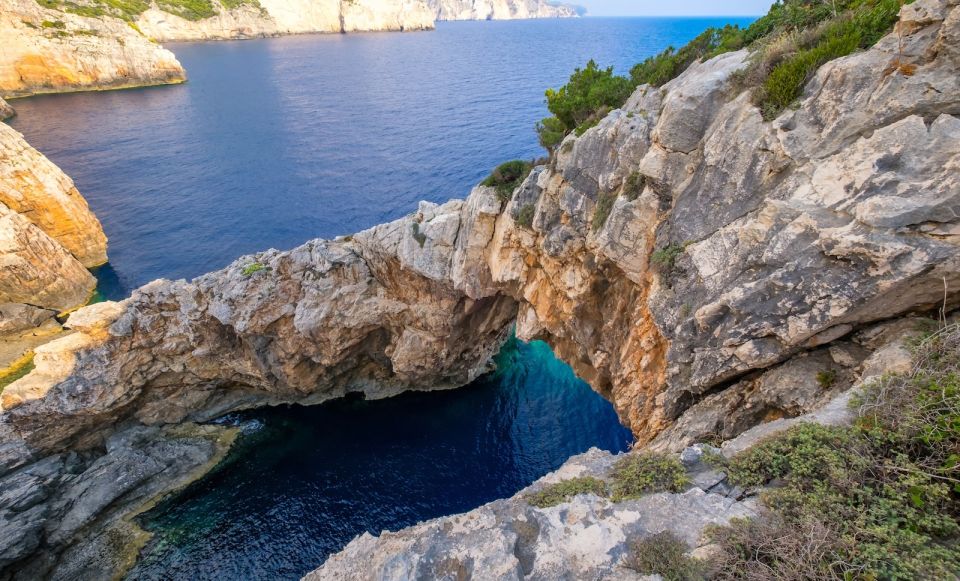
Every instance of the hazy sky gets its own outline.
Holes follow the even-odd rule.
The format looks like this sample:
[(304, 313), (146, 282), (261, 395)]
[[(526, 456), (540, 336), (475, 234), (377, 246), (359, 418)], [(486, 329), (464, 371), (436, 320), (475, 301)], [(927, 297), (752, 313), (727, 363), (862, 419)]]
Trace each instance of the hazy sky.
[(590, 16), (626, 16), (709, 15), (756, 15), (765, 14), (774, 0), (570, 0), (571, 3), (578, 4), (586, 7)]

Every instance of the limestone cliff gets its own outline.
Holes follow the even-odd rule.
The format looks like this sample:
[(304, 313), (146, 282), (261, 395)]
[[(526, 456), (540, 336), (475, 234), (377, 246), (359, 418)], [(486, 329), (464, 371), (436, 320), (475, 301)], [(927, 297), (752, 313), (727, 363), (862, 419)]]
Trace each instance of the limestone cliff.
[(228, 9), (218, 4), (213, 5), (214, 15), (203, 18), (185, 18), (154, 6), (137, 16), (136, 25), (148, 37), (161, 41), (184, 40), (246, 38), (284, 34), (357, 32), (362, 31), (404, 31), (432, 29), (435, 25), (433, 15), (421, 0), (263, 0), (258, 3), (240, 3), (237, 7)]
[(68, 310), (84, 304), (88, 300), (96, 282), (86, 268), (106, 262), (106, 239), (100, 224), (68, 176), (40, 153), (28, 145), (21, 135), (5, 124), (0, 124), (0, 209), (4, 226), (0, 230), (4, 243), (0, 255), (4, 268), (4, 276), (0, 278), (0, 303), (21, 303), (56, 311)]
[(122, 20), (111, 18), (90, 18), (67, 12), (42, 8), (33, 0), (0, 0), (0, 37), (3, 41), (0, 51), (0, 96), (20, 96), (38, 93), (115, 88), (181, 82), (185, 80), (185, 72), (172, 53), (153, 43)]
[(44, 156), (27, 144), (21, 135), (7, 125), (0, 125), (0, 201), (13, 210), (21, 214), (58, 242), (87, 269), (107, 262), (107, 240), (100, 224), (70, 178)]
[(495, 20), (541, 18), (558, 18), (577, 17), (579, 14), (576, 8), (570, 5), (555, 3), (543, 0), (425, 0), (435, 14), (437, 20)]
[[(0, 499), (1, 524), (28, 536), (0, 535), (4, 563), (32, 572), (75, 571), (84, 539), (109, 531), (137, 485), (115, 490), (102, 482), (94, 486), (98, 500), (63, 527), (79, 482), (94, 480), (93, 464), (37, 470), (65, 454), (81, 451), (90, 462), (113, 462), (111, 438), (120, 430), (206, 420), (231, 410), (283, 401), (318, 402), (353, 391), (380, 398), (408, 389), (446, 388), (464, 384), (483, 370), (513, 321), (520, 338), (542, 338), (614, 406), (642, 443), (673, 451), (705, 436), (733, 437), (759, 423), (803, 415), (848, 389), (883, 348), (884, 321), (958, 301), (960, 285), (960, 51), (960, 8), (955, 0), (920, 0), (901, 11), (902, 53), (917, 66), (911, 75), (881, 73), (901, 50), (901, 40), (891, 34), (873, 48), (826, 64), (808, 85), (798, 107), (767, 123), (734, 82), (748, 55), (738, 51), (695, 65), (662, 88), (640, 87), (625, 105), (579, 136), (568, 136), (549, 165), (536, 167), (506, 201), (489, 187), (478, 186), (465, 201), (421, 205), (414, 214), (349, 237), (311, 242), (288, 252), (266, 251), (190, 282), (156, 281), (135, 292), (128, 301), (91, 306), (70, 315), (72, 334), (37, 349), (36, 370), (3, 390), (0, 420), (0, 486), (20, 491), (43, 489), (21, 508), (20, 497)], [(433, 548), (432, 525), (403, 536), (402, 550)], [(138, 474), (138, 462), (157, 467), (158, 456), (141, 455), (123, 460)], [(615, 507), (581, 505), (605, 520)], [(819, 372), (832, 373), (830, 385), (817, 385)], [(607, 531), (588, 515), (584, 528)], [(115, 573), (113, 561), (97, 571), (102, 577)], [(462, 518), (441, 530), (456, 534)], [(558, 512), (530, 518), (571, 518)], [(367, 538), (357, 556), (375, 546)]]

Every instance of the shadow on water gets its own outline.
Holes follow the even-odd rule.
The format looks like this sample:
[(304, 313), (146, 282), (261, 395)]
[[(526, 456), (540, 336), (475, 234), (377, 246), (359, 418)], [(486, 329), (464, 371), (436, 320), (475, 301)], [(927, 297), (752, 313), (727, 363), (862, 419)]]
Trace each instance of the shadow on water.
[(236, 414), (224, 419), (242, 426), (243, 434), (226, 460), (210, 474), (142, 517), (142, 525), (156, 535), (129, 579), (296, 579), (319, 565), (358, 534), (395, 530), (431, 518), (466, 511), (498, 498), (508, 497), (564, 462), (570, 456), (594, 446), (616, 452), (627, 449), (631, 434), (618, 423), (613, 407), (580, 380), (542, 342), (524, 343), (511, 339), (497, 357), (497, 370), (456, 391), (409, 393), (378, 402), (347, 398), (312, 407), (286, 406)]

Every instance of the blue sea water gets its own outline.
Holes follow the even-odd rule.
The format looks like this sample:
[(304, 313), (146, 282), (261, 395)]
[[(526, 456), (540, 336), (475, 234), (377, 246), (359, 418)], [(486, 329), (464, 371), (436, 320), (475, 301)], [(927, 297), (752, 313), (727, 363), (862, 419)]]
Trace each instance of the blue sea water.
[(12, 102), (19, 113), (12, 125), (69, 174), (99, 217), (109, 238), (110, 267), (100, 272), (102, 290), (113, 299), (155, 278), (190, 278), (226, 265), (239, 256), (268, 248), (288, 249), (312, 238), (348, 234), (414, 211), (419, 200), (443, 201), (466, 196), (472, 186), (503, 160), (541, 156), (533, 125), (546, 114), (543, 90), (564, 84), (574, 68), (592, 59), (625, 74), (633, 64), (669, 45), (681, 46), (707, 27), (744, 19), (589, 19), (442, 23), (431, 32), (296, 36), (249, 41), (170, 44), (191, 78), (185, 85), (122, 91), (43, 96)]
[(631, 434), (619, 424), (613, 409), (553, 356), (547, 344), (511, 342), (499, 353), (497, 371), (460, 390), (429, 393), (410, 393), (381, 401), (339, 400), (310, 408), (292, 407), (258, 410), (229, 418), (250, 430), (215, 472), (147, 514), (142, 523), (157, 536), (129, 578), (213, 580), (218, 579), (296, 579), (315, 568), (359, 533), (395, 530), (430, 518), (466, 511), (498, 498), (507, 497), (563, 463), (570, 456), (595, 446), (615, 451), (625, 450)]
[[(96, 271), (103, 295), (117, 299), (156, 277), (189, 278), (225, 265), (240, 255), (270, 247), (290, 248), (312, 238), (350, 233), (413, 211), (419, 199), (441, 202), (466, 195), (470, 187), (502, 160), (541, 156), (533, 126), (545, 113), (543, 89), (562, 85), (574, 68), (593, 58), (620, 71), (669, 45), (680, 46), (709, 26), (750, 22), (744, 19), (594, 19), (442, 23), (432, 32), (301, 36), (236, 42), (170, 44), (191, 76), (186, 85), (111, 92), (45, 96), (16, 101), (15, 127), (74, 178), (110, 237), (110, 264)], [(384, 401), (341, 400), (310, 408), (284, 407), (252, 411), (227, 419), (244, 427), (245, 434), (217, 470), (142, 517), (142, 524), (155, 534), (130, 579), (296, 579), (358, 534), (404, 527), (428, 518), (464, 511), (513, 493), (592, 445), (620, 452), (631, 440), (610, 405), (554, 358), (546, 344), (511, 342), (498, 356), (498, 371), (456, 391), (406, 394)]]

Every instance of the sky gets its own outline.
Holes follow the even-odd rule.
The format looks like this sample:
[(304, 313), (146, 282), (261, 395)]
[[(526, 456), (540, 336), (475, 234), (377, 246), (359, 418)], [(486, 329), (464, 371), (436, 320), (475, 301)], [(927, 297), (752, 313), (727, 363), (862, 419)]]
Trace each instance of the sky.
[(590, 16), (653, 16), (736, 15), (758, 15), (765, 14), (774, 0), (568, 0), (572, 3), (586, 7)]

